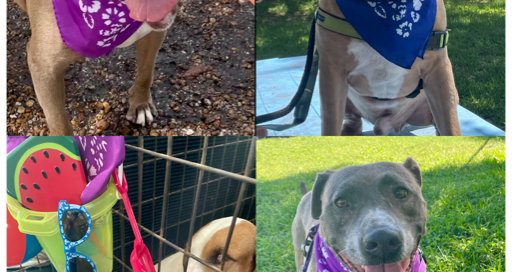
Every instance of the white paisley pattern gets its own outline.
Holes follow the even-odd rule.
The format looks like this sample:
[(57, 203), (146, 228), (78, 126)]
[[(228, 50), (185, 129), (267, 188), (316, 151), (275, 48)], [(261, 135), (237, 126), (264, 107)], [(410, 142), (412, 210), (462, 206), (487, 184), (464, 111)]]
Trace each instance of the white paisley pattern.
[[(108, 47), (112, 45), (112, 41), (115, 41), (119, 33), (124, 32), (130, 25), (126, 12), (124, 12), (126, 4), (124, 0), (110, 0), (105, 5), (105, 1), (101, 2), (97, 0), (79, 0), (79, 5), (82, 12), (83, 18), (88, 27), (93, 30), (97, 29), (100, 35), (104, 37), (104, 39), (97, 42), (96, 46), (103, 47)], [(98, 19), (101, 18), (102, 22), (95, 22), (94, 18)], [(96, 15), (101, 14), (101, 17)]]
[(413, 10), (409, 13), (407, 13), (407, 5), (405, 5), (406, 2), (412, 0), (395, 0), (397, 1), (378, 2), (374, 2), (368, 1), (369, 5), (374, 8), (375, 13), (380, 17), (387, 19), (390, 12), (389, 17), (394, 21), (403, 21), (396, 30), (396, 34), (404, 38), (408, 38), (413, 30), (413, 24), (419, 22), (420, 18), (420, 14), (418, 12), (422, 8), (424, 0), (413, 0)]

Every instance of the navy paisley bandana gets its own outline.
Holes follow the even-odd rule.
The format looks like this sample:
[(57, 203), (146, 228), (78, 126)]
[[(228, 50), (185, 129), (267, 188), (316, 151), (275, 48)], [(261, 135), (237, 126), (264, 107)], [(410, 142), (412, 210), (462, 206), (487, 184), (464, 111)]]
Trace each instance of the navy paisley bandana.
[(380, 54), (389, 61), (403, 68), (410, 69), (417, 57), (422, 58), (431, 35), (435, 21), (437, 8), (436, 0), (393, 0), (389, 1), (379, 0), (370, 1), (362, 0), (336, 0), (338, 6), (348, 21), (365, 41)]

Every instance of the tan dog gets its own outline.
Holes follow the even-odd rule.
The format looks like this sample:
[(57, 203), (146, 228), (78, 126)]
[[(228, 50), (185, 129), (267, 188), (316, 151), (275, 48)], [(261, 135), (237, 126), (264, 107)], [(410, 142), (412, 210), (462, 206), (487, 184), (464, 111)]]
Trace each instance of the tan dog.
[[(70, 64), (85, 58), (75, 53), (65, 45), (61, 38), (53, 8), (52, 0), (15, 0), (21, 8), (28, 13), (31, 30), (31, 37), (27, 46), (28, 63), (36, 95), (45, 115), (51, 135), (72, 135), (72, 128), (65, 110), (65, 93), (64, 74)], [(141, 10), (140, 3), (144, 0), (129, 0), (125, 2), (131, 11), (130, 15), (133, 19), (145, 22), (136, 33), (120, 46), (127, 46), (136, 41), (137, 55), (137, 71), (134, 84), (129, 91), (129, 101), (130, 105), (127, 115), (127, 119), (143, 126), (147, 120), (149, 124), (157, 113), (151, 97), (150, 90), (152, 83), (156, 56), (166, 34), (166, 30), (172, 25), (177, 11), (177, 0), (165, 0), (171, 3), (164, 8), (170, 12), (164, 11), (168, 14), (156, 18), (149, 7), (156, 4), (162, 4), (154, 0), (148, 0), (143, 4), (148, 5), (148, 10)], [(161, 7), (158, 13), (162, 13)]]
[[(364, 41), (334, 33), (317, 25), (316, 30), (316, 44), (320, 57), (320, 88), (322, 128), (322, 135), (359, 135), (362, 131), (362, 117), (374, 124), (374, 134), (379, 135), (386, 135), (392, 130), (398, 132), (407, 124), (418, 126), (434, 125), (438, 135), (461, 135), (457, 112), (458, 96), (454, 81), (451, 63), (448, 57), (446, 48), (436, 51), (425, 51), (424, 60), (417, 58), (411, 69), (407, 70), (393, 64), (382, 57)], [(447, 27), (445, 6), (442, 0), (437, 0), (437, 15), (433, 31), (445, 31)], [(345, 18), (334, 0), (319, 0), (319, 7), (325, 11), (341, 18)], [(416, 98), (404, 98), (417, 87), (420, 78), (422, 78), (424, 88)], [(370, 97), (387, 98), (391, 100), (375, 100)]]
[[(223, 271), (228, 272), (255, 272), (256, 236), (256, 227), (248, 221), (238, 218), (236, 222)], [(212, 265), (220, 269), (220, 264), (223, 257), (222, 254), (227, 239), (232, 217), (227, 217), (210, 222), (193, 235), (192, 242), (191, 253)], [(188, 262), (187, 272), (208, 272), (213, 271), (192, 258), (184, 258), (184, 254), (180, 252), (168, 257), (161, 262), (161, 272), (184, 272), (184, 263)], [(158, 272), (158, 263), (154, 268)]]

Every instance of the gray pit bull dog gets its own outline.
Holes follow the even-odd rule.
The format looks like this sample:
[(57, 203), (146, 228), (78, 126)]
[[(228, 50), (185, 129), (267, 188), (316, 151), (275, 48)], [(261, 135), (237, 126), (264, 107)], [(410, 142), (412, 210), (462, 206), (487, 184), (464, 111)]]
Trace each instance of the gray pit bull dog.
[[(340, 261), (348, 267), (352, 267), (353, 271), (380, 272), (406, 272), (412, 256), (416, 251), (422, 238), (426, 232), (426, 205), (421, 192), (422, 181), (420, 168), (412, 158), (407, 158), (404, 163), (381, 162), (365, 165), (349, 166), (337, 171), (328, 170), (318, 174), (312, 191), (305, 194), (300, 202), (292, 227), (292, 232), (297, 272), (304, 263), (304, 257), (300, 245), (305, 239), (309, 230), (319, 223), (319, 233), (327, 245)], [(317, 265), (313, 250), (307, 272), (317, 272)]]
[[(362, 117), (374, 124), (374, 134), (379, 135), (387, 135), (393, 130), (398, 133), (407, 124), (418, 126), (434, 125), (439, 136), (461, 136), (457, 112), (459, 99), (454, 80), (451, 63), (446, 48), (435, 51), (426, 51), (423, 59), (417, 58), (410, 70), (399, 67), (386, 60), (364, 41), (335, 33), (316, 25), (316, 46), (320, 55), (319, 68), (321, 72), (319, 82), (321, 106), (321, 130), (323, 136), (358, 135), (362, 132)], [(447, 27), (445, 6), (442, 0), (437, 0), (437, 14), (433, 31), (445, 31)], [(335, 0), (319, 0), (319, 7), (325, 11), (340, 18), (345, 19)], [(419, 78), (423, 79), (423, 90), (414, 99), (405, 98), (418, 86)], [(370, 97), (384, 98), (388, 100), (377, 100)]]
[[(31, 37), (27, 46), (27, 59), (35, 91), (39, 102), (44, 112), (49, 129), (51, 135), (72, 135), (73, 131), (65, 109), (66, 100), (64, 78), (65, 72), (69, 65), (77, 61), (83, 61), (84, 57), (77, 54), (65, 45), (60, 34), (53, 7), (52, 0), (15, 0), (20, 7), (28, 13), (31, 31)], [(166, 34), (167, 29), (173, 24), (179, 5), (179, 0), (126, 0), (126, 4), (130, 12), (129, 16), (136, 21), (144, 22), (140, 28), (126, 41), (118, 47), (124, 47), (136, 41), (137, 57), (137, 71), (134, 84), (129, 91), (129, 99), (130, 107), (126, 116), (128, 120), (141, 125), (152, 121), (157, 112), (152, 100), (150, 90), (152, 83), (156, 57)], [(89, 1), (93, 4), (89, 9), (93, 8), (100, 3), (106, 4), (108, 0)]]

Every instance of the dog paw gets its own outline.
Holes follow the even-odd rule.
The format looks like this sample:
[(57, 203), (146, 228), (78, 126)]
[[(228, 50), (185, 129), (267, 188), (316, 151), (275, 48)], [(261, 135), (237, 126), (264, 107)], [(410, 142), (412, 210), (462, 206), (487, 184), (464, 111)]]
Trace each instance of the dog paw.
[(150, 125), (151, 123), (157, 115), (157, 111), (152, 101), (149, 101), (145, 103), (131, 104), (127, 114), (126, 116), (127, 120), (145, 127), (146, 124)]

